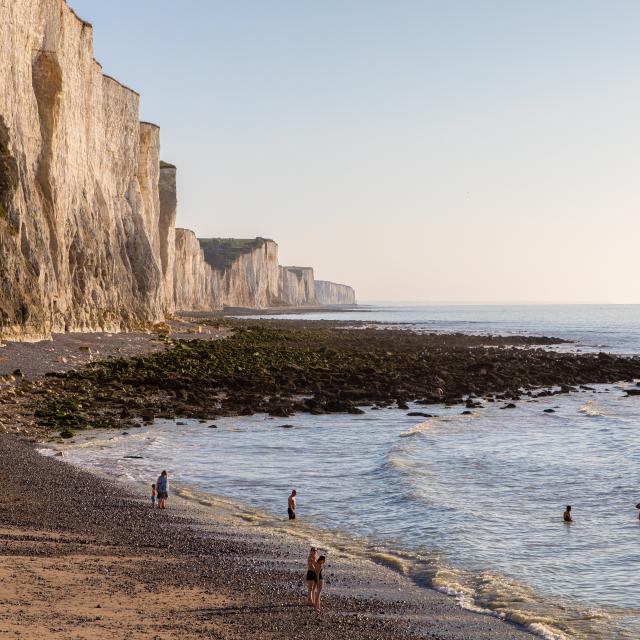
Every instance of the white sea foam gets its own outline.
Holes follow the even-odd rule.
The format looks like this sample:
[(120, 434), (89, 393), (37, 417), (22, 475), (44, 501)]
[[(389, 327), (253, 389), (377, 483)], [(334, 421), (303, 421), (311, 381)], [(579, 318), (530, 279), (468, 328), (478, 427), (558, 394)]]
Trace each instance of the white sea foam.
[(593, 400), (590, 400), (580, 407), (579, 412), (589, 416), (594, 417), (606, 416), (607, 414), (600, 409)]
[(399, 437), (404, 438), (416, 436), (426, 431), (434, 426), (432, 422), (428, 421), (425, 421), (399, 434)]

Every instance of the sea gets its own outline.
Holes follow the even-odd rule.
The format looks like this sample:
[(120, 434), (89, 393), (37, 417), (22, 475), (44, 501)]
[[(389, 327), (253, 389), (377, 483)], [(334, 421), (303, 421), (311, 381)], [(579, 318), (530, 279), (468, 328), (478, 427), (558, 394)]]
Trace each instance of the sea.
[[(100, 431), (84, 434), (63, 446), (66, 461), (135, 482), (153, 482), (159, 470), (167, 467), (172, 483), (193, 495), (209, 494), (233, 500), (263, 525), (286, 526), (286, 499), (292, 487), (298, 491), (298, 518), (317, 532), (329, 554), (332, 546), (385, 565), (423, 586), (447, 593), (463, 607), (516, 622), (542, 638), (553, 639), (640, 639), (640, 468), (640, 397), (624, 393), (636, 381), (622, 381), (561, 395), (518, 401), (515, 409), (502, 409), (503, 403), (489, 403), (465, 416), (461, 407), (411, 405), (410, 410), (368, 409), (361, 415), (296, 416), (285, 419), (259, 415), (219, 419), (213, 424), (190, 420), (162, 421), (127, 433)], [(425, 332), (553, 336), (573, 341), (553, 349), (640, 355), (640, 305), (576, 305), (520, 306), (370, 305), (350, 310), (290, 315), (294, 319), (328, 319)], [(564, 506), (572, 505), (574, 523), (563, 523)], [(427, 410), (433, 417), (410, 417), (407, 412)]]

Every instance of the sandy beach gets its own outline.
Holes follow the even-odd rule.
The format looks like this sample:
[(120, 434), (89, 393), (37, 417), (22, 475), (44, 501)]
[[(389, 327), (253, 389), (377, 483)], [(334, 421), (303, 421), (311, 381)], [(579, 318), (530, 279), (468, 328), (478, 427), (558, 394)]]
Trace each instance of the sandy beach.
[(327, 574), (325, 610), (319, 615), (306, 607), (302, 579), (307, 547), (305, 538), (269, 534), (231, 521), (206, 507), (192, 505), (173, 497), (167, 513), (152, 511), (143, 496), (39, 453), (30, 445), (8, 435), (0, 438), (2, 494), (0, 498), (0, 551), (3, 557), (0, 573), (0, 629), (6, 638), (232, 638), (432, 638), (456, 640), (466, 638), (526, 638), (529, 633), (496, 619), (462, 610), (451, 597), (418, 587), (386, 568), (346, 557), (330, 558)]

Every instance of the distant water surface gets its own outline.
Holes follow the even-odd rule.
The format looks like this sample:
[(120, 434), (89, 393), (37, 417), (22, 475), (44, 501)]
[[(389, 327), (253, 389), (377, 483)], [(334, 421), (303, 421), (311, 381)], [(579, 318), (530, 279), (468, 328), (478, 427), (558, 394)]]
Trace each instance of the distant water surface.
[(600, 350), (616, 353), (640, 353), (640, 305), (442, 305), (388, 306), (369, 305), (359, 309), (339, 311), (332, 310), (302, 314), (256, 315), (243, 317), (318, 320), (364, 321), (420, 331), (455, 332), (478, 334), (523, 335), (540, 335), (557, 337), (574, 341), (585, 350)]

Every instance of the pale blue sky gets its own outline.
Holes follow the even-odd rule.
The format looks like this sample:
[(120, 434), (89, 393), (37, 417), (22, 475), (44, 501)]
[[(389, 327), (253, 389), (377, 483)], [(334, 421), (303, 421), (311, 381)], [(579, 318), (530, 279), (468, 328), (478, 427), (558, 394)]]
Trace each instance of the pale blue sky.
[(640, 302), (638, 249), (640, 229), (640, 1), (485, 0), (341, 0), (181, 0), (69, 0), (78, 14), (94, 24), (96, 56), (107, 72), (142, 93), (142, 117), (162, 126), (163, 158), (179, 166), (179, 225), (194, 229), (201, 236), (271, 237), (278, 240), (283, 263), (315, 266), (317, 277), (353, 283), (361, 300)]

